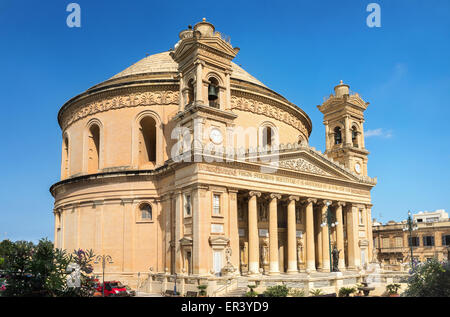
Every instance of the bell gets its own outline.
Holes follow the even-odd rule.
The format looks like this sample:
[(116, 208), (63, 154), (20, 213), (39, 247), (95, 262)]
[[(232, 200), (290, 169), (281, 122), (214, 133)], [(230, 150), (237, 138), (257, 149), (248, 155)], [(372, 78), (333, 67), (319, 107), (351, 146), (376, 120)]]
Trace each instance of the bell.
[(218, 91), (217, 93), (218, 88), (217, 87), (213, 85), (209, 85), (208, 90), (208, 100), (217, 100), (218, 98)]

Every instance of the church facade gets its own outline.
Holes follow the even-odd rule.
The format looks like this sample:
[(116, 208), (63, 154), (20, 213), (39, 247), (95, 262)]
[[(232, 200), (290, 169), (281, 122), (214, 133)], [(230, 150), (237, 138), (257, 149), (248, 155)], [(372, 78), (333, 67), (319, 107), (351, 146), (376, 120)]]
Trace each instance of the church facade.
[(367, 151), (364, 145), (364, 112), (368, 105), (358, 94), (350, 94), (348, 85), (341, 82), (318, 108), (323, 113), (326, 136), (326, 149), (323, 154), (308, 145), (313, 123), (304, 111), (267, 87), (232, 61), (240, 49), (231, 45), (228, 37), (216, 31), (212, 24), (204, 20), (180, 32), (178, 42), (170, 51), (146, 57), (110, 79), (91, 88), (66, 102), (57, 115), (62, 131), (62, 151), (61, 180), (49, 188), (54, 197), (55, 247), (65, 249), (92, 249), (98, 255), (110, 255), (113, 261), (107, 270), (123, 277), (135, 276), (136, 272), (179, 273), (201, 276), (232, 274), (294, 274), (299, 272), (330, 271), (333, 267), (331, 250), (338, 251), (338, 266), (340, 270), (356, 270), (371, 261), (373, 250), (371, 214), (371, 191), (377, 180), (367, 175)]

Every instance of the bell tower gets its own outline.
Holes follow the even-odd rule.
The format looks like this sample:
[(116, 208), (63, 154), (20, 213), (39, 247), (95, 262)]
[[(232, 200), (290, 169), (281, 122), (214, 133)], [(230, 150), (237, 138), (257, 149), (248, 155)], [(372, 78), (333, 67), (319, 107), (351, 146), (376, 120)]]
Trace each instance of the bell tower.
[(365, 149), (364, 140), (364, 131), (363, 127), (364, 119), (364, 112), (369, 104), (362, 99), (357, 93), (350, 94), (349, 89), (349, 85), (345, 84), (341, 80), (340, 84), (334, 88), (335, 94), (331, 94), (318, 108), (324, 114), (324, 120), (326, 139), (326, 149), (325, 154), (359, 175), (363, 176), (367, 176), (367, 159), (369, 152)]
[(231, 62), (238, 52), (239, 48), (233, 48), (228, 37), (216, 31), (214, 25), (204, 19), (193, 27), (189, 26), (187, 30), (180, 31), (179, 39), (171, 53), (172, 58), (178, 63), (179, 80), (180, 86), (179, 111), (176, 118), (182, 126), (193, 129), (194, 121), (201, 124), (202, 136), (195, 139), (204, 144), (210, 142), (219, 146), (226, 146), (225, 142), (226, 128), (231, 125), (236, 116), (231, 110), (231, 97), (230, 78), (232, 71), (232, 66)]

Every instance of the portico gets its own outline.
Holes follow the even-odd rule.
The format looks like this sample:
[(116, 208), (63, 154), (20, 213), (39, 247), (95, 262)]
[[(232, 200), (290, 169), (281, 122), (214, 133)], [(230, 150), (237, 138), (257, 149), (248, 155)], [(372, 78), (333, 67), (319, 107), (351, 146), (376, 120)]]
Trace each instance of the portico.
[[(359, 253), (355, 251), (356, 245), (345, 240), (344, 235), (352, 237), (359, 236), (358, 229), (351, 220), (344, 231), (344, 220), (353, 218), (353, 211), (356, 205), (351, 202), (335, 201), (320, 198), (304, 197), (279, 193), (271, 193), (255, 191), (239, 192), (239, 199), (247, 202), (248, 218), (245, 228), (240, 227), (241, 237), (241, 248), (240, 267), (245, 269), (240, 273), (253, 275), (263, 273), (271, 275), (275, 275), (283, 273), (294, 274), (301, 272), (312, 272), (317, 271), (330, 272), (330, 251), (329, 246), (336, 246), (339, 251), (339, 270), (356, 269), (360, 262)], [(323, 223), (327, 208), (327, 202), (331, 202), (330, 209), (337, 222), (335, 227), (330, 228), (331, 244), (328, 239), (328, 226), (319, 227), (321, 232), (315, 232), (315, 223)], [(260, 204), (261, 201), (268, 201), (268, 219), (264, 218), (264, 203)], [(269, 252), (265, 252), (264, 239), (268, 239)], [(248, 252), (248, 270), (245, 270), (247, 257), (243, 256), (242, 252)], [(242, 203), (237, 213), (245, 213)], [(282, 222), (277, 219), (286, 219), (288, 223), (284, 227)], [(280, 257), (284, 257), (284, 266), (280, 267)], [(284, 235), (284, 239), (279, 239), (279, 235)], [(320, 258), (316, 257), (316, 249), (320, 256)], [(247, 243), (248, 249), (243, 247)], [(264, 263), (269, 263), (267, 268)], [(281, 223), (281, 228), (277, 225)], [(320, 237), (315, 233), (320, 233)]]

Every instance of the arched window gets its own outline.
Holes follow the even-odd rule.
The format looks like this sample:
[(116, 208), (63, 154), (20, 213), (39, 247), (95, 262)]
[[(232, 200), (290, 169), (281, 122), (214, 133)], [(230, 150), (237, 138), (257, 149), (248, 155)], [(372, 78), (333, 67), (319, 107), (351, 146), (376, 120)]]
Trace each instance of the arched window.
[(220, 108), (219, 97), (219, 85), (218, 80), (212, 77), (208, 79), (210, 83), (208, 87), (208, 96), (209, 106), (216, 108)]
[(150, 116), (145, 116), (139, 123), (139, 128), (140, 132), (139, 135), (139, 162), (144, 165), (150, 163), (156, 163), (156, 122), (154, 118)]
[(92, 124), (89, 129), (88, 144), (88, 173), (97, 173), (99, 168), (100, 148), (100, 129), (98, 125), (96, 124)]
[(264, 126), (262, 130), (262, 145), (263, 147), (268, 146), (272, 146), (274, 142), (275, 132), (273, 128), (269, 126)]
[(334, 130), (334, 136), (336, 146), (337, 144), (341, 144), (342, 142), (342, 136), (341, 129), (340, 127), (336, 127)]
[(356, 127), (354, 125), (352, 128), (352, 142), (354, 147), (358, 147), (358, 132)]
[(192, 104), (194, 101), (195, 97), (194, 92), (194, 88), (193, 81), (192, 79), (188, 82), (187, 87), (188, 88), (187, 95), (187, 104)]
[(67, 136), (65, 136), (63, 142), (63, 163), (62, 161), (63, 167), (62, 176), (63, 178), (67, 178), (69, 175), (69, 140)]
[(141, 220), (152, 220), (152, 208), (150, 204), (146, 203), (142, 204), (141, 203), (139, 210), (140, 208), (140, 214)]

